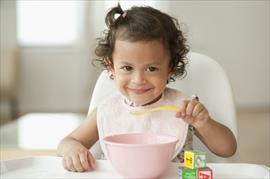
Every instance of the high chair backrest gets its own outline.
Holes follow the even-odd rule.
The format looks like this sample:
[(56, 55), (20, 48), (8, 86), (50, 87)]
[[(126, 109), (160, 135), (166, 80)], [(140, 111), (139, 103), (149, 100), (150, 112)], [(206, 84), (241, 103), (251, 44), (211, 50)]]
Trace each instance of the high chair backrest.
[[(233, 98), (232, 91), (229, 81), (224, 71), (220, 65), (214, 60), (207, 56), (198, 53), (190, 52), (188, 55), (188, 64), (186, 69), (187, 75), (184, 79), (169, 83), (169, 87), (177, 89), (183, 92), (187, 95), (191, 96), (192, 94), (196, 94), (199, 98), (202, 103), (206, 106), (212, 118), (225, 125), (230, 128), (236, 137), (237, 139), (237, 127), (235, 109)], [(104, 70), (99, 77), (96, 83), (93, 93), (90, 105), (89, 112), (93, 109), (103, 100), (109, 95), (116, 91), (116, 87), (114, 81), (110, 79), (108, 73)], [(233, 162), (238, 160), (237, 153), (234, 157), (226, 158), (222, 158), (215, 155), (208, 150), (197, 137), (194, 137), (194, 148), (199, 150), (206, 151), (207, 155), (207, 162)], [(98, 142), (90, 149), (95, 157), (100, 158), (101, 150)]]

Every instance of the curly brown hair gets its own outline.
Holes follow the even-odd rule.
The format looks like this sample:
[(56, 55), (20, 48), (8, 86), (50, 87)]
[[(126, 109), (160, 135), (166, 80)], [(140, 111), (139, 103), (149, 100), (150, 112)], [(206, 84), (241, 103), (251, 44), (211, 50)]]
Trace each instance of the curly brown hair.
[[(151, 7), (143, 7), (133, 6), (130, 10), (123, 11), (119, 3), (117, 6), (112, 8), (107, 14), (105, 20), (108, 29), (103, 31), (103, 37), (97, 38), (98, 42), (95, 52), (97, 59), (94, 59), (93, 64), (96, 65), (96, 62), (102, 67), (108, 70), (111, 68), (113, 63), (112, 56), (116, 39), (127, 40), (132, 42), (139, 41), (147, 41), (158, 40), (162, 42), (164, 46), (168, 51), (170, 55), (170, 62), (171, 74), (170, 81), (175, 81), (175, 77), (184, 77), (186, 73), (185, 69), (187, 62), (186, 54), (189, 52), (189, 48), (186, 44), (186, 39), (180, 29), (178, 21), (174, 18), (158, 10)], [(114, 16), (119, 15), (118, 18)]]

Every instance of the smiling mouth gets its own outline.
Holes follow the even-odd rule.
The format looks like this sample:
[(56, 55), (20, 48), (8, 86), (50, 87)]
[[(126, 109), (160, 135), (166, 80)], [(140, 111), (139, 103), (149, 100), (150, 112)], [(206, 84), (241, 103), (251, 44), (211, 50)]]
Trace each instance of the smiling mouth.
[(129, 88), (129, 90), (136, 94), (143, 94), (147, 92), (153, 88), (143, 89), (133, 89)]

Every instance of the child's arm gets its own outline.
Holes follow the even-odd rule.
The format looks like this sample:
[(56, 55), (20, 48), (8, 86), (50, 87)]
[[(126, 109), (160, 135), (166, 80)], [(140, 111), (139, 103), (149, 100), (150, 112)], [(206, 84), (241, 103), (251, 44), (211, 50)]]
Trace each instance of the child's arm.
[(183, 102), (181, 106), (179, 111), (176, 113), (176, 117), (180, 117), (195, 128), (195, 133), (198, 137), (208, 148), (211, 151), (217, 155), (223, 157), (230, 157), (236, 152), (237, 144), (235, 137), (230, 129), (214, 120), (210, 117), (208, 112), (204, 105), (197, 100), (193, 99), (194, 100), (188, 100)]
[(90, 153), (89, 149), (98, 139), (98, 135), (96, 119), (96, 109), (95, 109), (88, 115), (86, 120), (76, 129), (70, 134), (63, 139), (61, 141), (58, 146), (57, 151), (58, 155), (63, 157), (63, 164), (64, 168), (70, 171), (78, 171), (80, 172), (93, 169), (95, 166), (95, 160), (91, 153)]
[(204, 127), (197, 129), (195, 127), (195, 133), (200, 140), (214, 153), (219, 156), (224, 157), (228, 157), (232, 156), (236, 152), (237, 144), (235, 137), (229, 128), (217, 122), (209, 117), (209, 119), (207, 123)]

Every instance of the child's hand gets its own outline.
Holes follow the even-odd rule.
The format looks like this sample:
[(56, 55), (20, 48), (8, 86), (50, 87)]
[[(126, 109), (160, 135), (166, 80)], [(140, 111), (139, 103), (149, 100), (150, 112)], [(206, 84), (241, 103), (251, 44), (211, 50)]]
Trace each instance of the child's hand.
[(78, 144), (77, 145), (73, 145), (65, 154), (63, 157), (63, 165), (65, 169), (71, 171), (75, 172), (79, 172), (88, 171), (93, 169), (96, 167), (96, 163), (94, 158), (88, 149), (83, 146), (84, 145)]
[(186, 100), (181, 103), (180, 108), (177, 112), (176, 115), (176, 117), (182, 118), (183, 120), (197, 129), (204, 127), (209, 120), (210, 119), (208, 111), (203, 104), (198, 101), (198, 98), (194, 98), (191, 100)]

